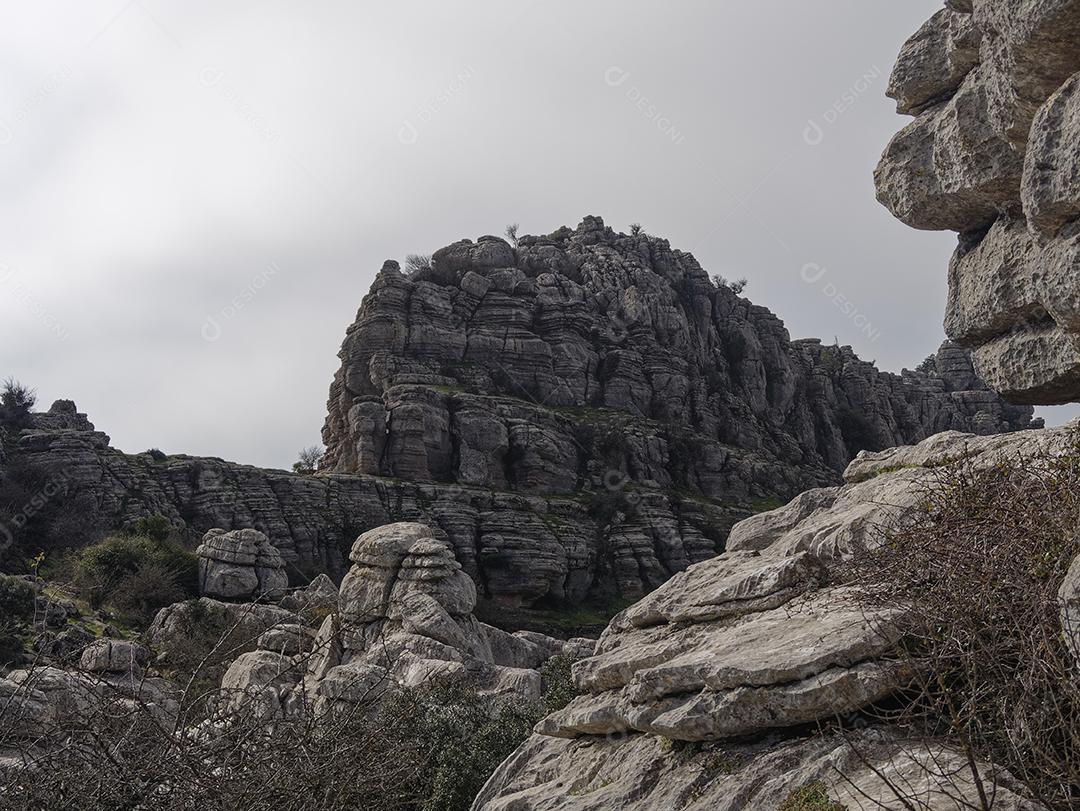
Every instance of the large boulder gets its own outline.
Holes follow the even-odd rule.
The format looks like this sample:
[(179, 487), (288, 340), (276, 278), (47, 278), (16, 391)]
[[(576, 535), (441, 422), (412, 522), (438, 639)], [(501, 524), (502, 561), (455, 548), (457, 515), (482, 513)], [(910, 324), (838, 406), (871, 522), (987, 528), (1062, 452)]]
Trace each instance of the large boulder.
[(150, 661), (150, 653), (145, 647), (129, 641), (119, 640), (101, 639), (85, 648), (82, 653), (80, 663), (82, 669), (92, 673), (107, 674), (121, 674), (130, 673), (134, 675), (141, 674)]
[(1080, 398), (1080, 249), (1076, 246), (1080, 206), (1080, 162), (1077, 158), (1080, 118), (1080, 0), (978, 0), (972, 3), (956, 3), (935, 15), (902, 49), (889, 86), (901, 112), (918, 116), (887, 147), (875, 174), (878, 198), (896, 217), (916, 228), (955, 230), (962, 235), (949, 270), (950, 301), (945, 324), (948, 336), (971, 351), (978, 374), (995, 390), (1014, 403), (1062, 403)]
[(250, 529), (235, 530), (211, 529), (204, 536), (201, 544), (196, 551), (199, 561), (199, 579), (200, 593), (211, 598), (246, 601), (253, 598), (282, 596), (289, 583), (284, 561), (280, 553), (263, 533)]
[[(500, 766), (473, 803), (473, 811), (655, 811), (742, 811), (746, 809), (833, 808), (820, 798), (816, 804), (784, 805), (791, 797), (815, 789), (847, 811), (913, 808), (936, 811), (981, 807), (967, 758), (948, 746), (905, 740), (884, 730), (868, 729), (845, 736), (798, 737), (771, 743), (743, 742), (680, 747), (658, 736), (636, 734), (570, 740), (534, 735)], [(1044, 811), (1040, 805), (1026, 800), (1008, 776), (997, 776), (998, 784), (992, 787), (994, 811)], [(996, 775), (990, 764), (975, 762), (983, 780)]]

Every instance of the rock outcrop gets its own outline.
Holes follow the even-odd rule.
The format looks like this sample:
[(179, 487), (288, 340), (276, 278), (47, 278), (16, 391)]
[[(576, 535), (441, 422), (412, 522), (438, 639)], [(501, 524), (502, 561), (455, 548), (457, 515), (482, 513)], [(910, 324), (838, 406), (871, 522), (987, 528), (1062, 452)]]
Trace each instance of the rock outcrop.
[(1080, 269), (1080, 161), (1077, 150), (1080, 137), (1080, 3), (1076, 0), (978, 0), (946, 4), (902, 49), (889, 86), (899, 111), (916, 117), (888, 146), (875, 174), (879, 199), (897, 217), (914, 228), (955, 230), (961, 237), (949, 268), (949, 299), (945, 320), (946, 333), (960, 345), (971, 349), (979, 376), (1013, 403), (1061, 403), (1080, 399), (1080, 285), (1077, 280)]
[(330, 396), (323, 435), (327, 450), (320, 469), (538, 493), (557, 493), (602, 486), (605, 475), (620, 474), (659, 490), (682, 488), (709, 498), (785, 497), (832, 478), (861, 449), (879, 450), (949, 429), (988, 433), (1026, 427), (1031, 413), (1006, 406), (977, 380), (960, 351), (946, 344), (935, 372), (894, 375), (880, 372), (847, 350), (810, 341), (792, 342), (779, 318), (710, 279), (693, 257), (648, 234), (618, 234), (596, 217), (588, 217), (575, 229), (563, 228), (545, 237), (522, 236), (514, 248), (498, 237), (463, 240), (435, 252), (430, 266), (405, 274), (393, 260), (384, 264), (345, 339)]
[(206, 533), (196, 552), (199, 560), (199, 593), (212, 598), (246, 601), (263, 597), (281, 597), (289, 584), (283, 558), (278, 550), (263, 533), (252, 529), (235, 530), (228, 532), (218, 527)]
[[(746, 809), (831, 808), (830, 800), (848, 811), (917, 808), (927, 811), (946, 811), (977, 806), (978, 795), (964, 756), (948, 747), (907, 741), (882, 729), (867, 729), (847, 734), (768, 742), (683, 745), (656, 736), (632, 734), (624, 736), (564, 740), (534, 736), (503, 763), (474, 802), (473, 811), (656, 811), (742, 811)], [(1042, 806), (1023, 799), (1011, 779), (999, 775), (992, 808), (1002, 811), (1043, 811)], [(793, 793), (820, 785), (825, 796), (815, 804), (784, 806)], [(909, 805), (898, 799), (897, 790), (908, 801)]]
[[(210, 530), (258, 530), (279, 550), (286, 563), (324, 566), (337, 578), (345, 573), (351, 541), (364, 530), (396, 521), (417, 521), (440, 529), (483, 600), (510, 606), (554, 606), (640, 597), (688, 566), (717, 554), (734, 522), (812, 487), (834, 484), (857, 450), (878, 450), (950, 429), (986, 434), (1033, 426), (1031, 409), (1007, 405), (978, 380), (964, 351), (948, 343), (921, 370), (890, 375), (857, 358), (849, 347), (827, 346), (814, 339), (792, 341), (779, 318), (710, 280), (692, 256), (655, 237), (617, 234), (592, 216), (574, 230), (564, 228), (546, 237), (522, 237), (516, 248), (494, 237), (456, 243), (436, 252), (432, 266), (407, 277), (390, 262), (378, 276), (341, 348), (342, 366), (333, 384), (326, 427), (327, 454), (317, 476), (300, 476), (204, 458), (120, 453), (68, 402), (59, 403), (19, 438), (18, 453), (55, 472), (57, 490), (87, 502), (86, 523), (95, 510), (104, 529), (127, 525), (158, 512), (194, 540)], [(208, 549), (207, 561), (231, 562)]]
[[(972, 471), (990, 469), (1017, 455), (1066, 452), (1073, 440), (1069, 428), (983, 437), (947, 431), (917, 445), (861, 454), (845, 471), (845, 485), (808, 491), (783, 508), (749, 518), (732, 529), (728, 552), (690, 567), (614, 618), (598, 642), (595, 654), (573, 665), (573, 678), (582, 695), (541, 722), (532, 738), (505, 762), (476, 801), (477, 811), (664, 807), (674, 809), (776, 807), (788, 793), (809, 782), (822, 780), (831, 795), (852, 808), (875, 808), (874, 798), (889, 798), (885, 807), (905, 807), (887, 785), (915, 792), (922, 808), (955, 808), (957, 796), (976, 800), (976, 786), (943, 765), (964, 763), (963, 756), (943, 745), (912, 744), (862, 711), (906, 688), (914, 676), (909, 659), (896, 656), (900, 617), (890, 608), (871, 609), (829, 575), (835, 565), (881, 539), (875, 528), (893, 524), (921, 502), (939, 467), (962, 458)], [(982, 763), (982, 776), (1000, 781), (998, 800), (1006, 808), (1038, 808), (1009, 791), (1009, 778)], [(844, 735), (807, 733), (808, 727), (837, 721), (857, 731)]]
[(253, 705), (261, 716), (289, 715), (307, 705), (318, 715), (338, 707), (369, 703), (395, 687), (421, 688), (462, 683), (493, 699), (508, 697), (537, 702), (542, 690), (540, 667), (555, 654), (576, 658), (593, 653), (594, 641), (581, 639), (564, 641), (526, 632), (511, 634), (478, 621), (473, 615), (477, 597), (475, 585), (456, 560), (448, 542), (425, 524), (402, 522), (373, 529), (358, 537), (351, 554), (354, 564), (343, 581), (336, 610), (324, 618), (317, 632), (299, 620), (276, 623), (258, 635), (257, 649), (240, 655), (229, 667), (221, 681), (227, 711)]

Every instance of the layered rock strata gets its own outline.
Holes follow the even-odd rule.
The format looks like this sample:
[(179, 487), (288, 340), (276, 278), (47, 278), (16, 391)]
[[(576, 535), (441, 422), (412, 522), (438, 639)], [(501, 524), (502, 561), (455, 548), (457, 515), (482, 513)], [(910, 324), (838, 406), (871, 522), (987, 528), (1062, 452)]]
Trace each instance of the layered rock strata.
[(682, 488), (712, 499), (790, 495), (833, 478), (860, 449), (880, 450), (950, 429), (986, 433), (1025, 427), (1031, 413), (1006, 406), (980, 383), (958, 350), (947, 345), (928, 373), (883, 374), (848, 350), (811, 341), (792, 342), (780, 319), (710, 279), (693, 256), (647, 234), (618, 234), (596, 217), (586, 217), (576, 229), (563, 228), (545, 237), (522, 236), (514, 247), (494, 236), (460, 241), (435, 252), (430, 266), (404, 274), (393, 260), (383, 265), (342, 345), (340, 368), (331, 387), (321, 469), (539, 493), (557, 493), (603, 486), (604, 476), (621, 475), (656, 489)]
[(811, 487), (834, 483), (856, 450), (885, 448), (949, 428), (987, 434), (1031, 425), (1031, 409), (1007, 405), (979, 381), (963, 351), (947, 343), (921, 371), (890, 375), (857, 358), (850, 348), (790, 339), (779, 318), (709, 279), (692, 257), (653, 237), (618, 234), (589, 217), (577, 228), (520, 240), (516, 249), (496, 238), (459, 242), (436, 253), (432, 267), (407, 277), (390, 264), (379, 275), (342, 347), (343, 365), (333, 385), (326, 429), (328, 452), (319, 476), (300, 476), (207, 458), (119, 453), (69, 401), (58, 403), (18, 440), (18, 454), (53, 471), (57, 491), (86, 503), (85, 520), (98, 516), (102, 530), (129, 525), (146, 515), (160, 512), (194, 541), (212, 528), (263, 532), (288, 564), (325, 566), (336, 578), (344, 575), (351, 541), (364, 530), (396, 521), (418, 521), (441, 529), (482, 599), (512, 606), (554, 606), (640, 597), (689, 565), (716, 555), (735, 521)]
[[(983, 437), (947, 431), (917, 445), (861, 454), (845, 471), (845, 485), (808, 491), (784, 507), (746, 519), (732, 530), (727, 552), (687, 569), (613, 619), (598, 642), (594, 655), (575, 664), (572, 675), (582, 695), (541, 722), (532, 738), (505, 762), (476, 801), (475, 809), (529, 811), (542, 809), (772, 807), (807, 781), (823, 781), (832, 796), (854, 808), (875, 808), (874, 799), (890, 798), (885, 807), (908, 807), (889, 792), (888, 782), (914, 792), (920, 808), (955, 808), (957, 796), (977, 803), (976, 785), (948, 769), (926, 769), (926, 763), (964, 763), (964, 756), (942, 745), (912, 744), (860, 713), (908, 686), (913, 676), (910, 661), (896, 656), (900, 616), (885, 608), (871, 610), (852, 597), (851, 586), (829, 585), (831, 568), (858, 550), (879, 543), (881, 527), (896, 524), (923, 500), (939, 466), (963, 458), (972, 470), (990, 469), (1007, 457), (1067, 451), (1073, 439), (1069, 428)], [(983, 779), (1001, 780), (999, 800), (1005, 808), (1036, 808), (1008, 790), (1009, 778), (980, 763)], [(838, 721), (857, 730), (852, 736), (809, 735), (805, 729)], [(1064, 600), (1063, 613), (1071, 617), (1072, 604)]]
[(956, 342), (972, 351), (976, 369), (989, 386), (1013, 402), (1040, 404), (1069, 402), (1080, 398), (1080, 282), (1080, 161), (1077, 157), (1080, 138), (1080, 3), (1075, 0), (977, 0), (947, 4), (903, 46), (888, 89), (900, 112), (916, 116), (888, 145), (875, 174), (879, 200), (897, 217), (914, 228), (957, 230), (961, 239), (949, 267), (949, 298), (945, 320), (946, 333)]
[(555, 654), (576, 658), (593, 653), (594, 641), (581, 639), (564, 641), (526, 632), (511, 634), (477, 621), (472, 612), (476, 604), (476, 586), (455, 559), (450, 545), (424, 524), (402, 522), (378, 528), (359, 536), (352, 550), (353, 565), (343, 581), (336, 610), (324, 618), (317, 632), (300, 622), (277, 623), (258, 636), (257, 649), (239, 656), (228, 668), (221, 683), (227, 711), (253, 705), (265, 716), (291, 715), (307, 705), (320, 714), (339, 706), (371, 703), (393, 688), (420, 688), (461, 683), (477, 689), (481, 695), (538, 701), (543, 687), (539, 668)]
[(250, 529), (227, 531), (216, 527), (205, 534), (201, 544), (196, 551), (199, 561), (199, 594), (214, 598), (245, 601), (265, 597), (281, 596), (289, 585), (283, 558), (278, 550), (263, 533)]

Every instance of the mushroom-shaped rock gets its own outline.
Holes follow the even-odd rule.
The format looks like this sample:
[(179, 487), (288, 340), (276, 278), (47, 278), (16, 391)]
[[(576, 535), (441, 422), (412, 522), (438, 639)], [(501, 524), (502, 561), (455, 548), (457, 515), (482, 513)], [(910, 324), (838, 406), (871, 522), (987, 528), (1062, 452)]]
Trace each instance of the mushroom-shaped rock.
[(197, 551), (199, 560), (200, 590), (204, 595), (221, 599), (249, 599), (263, 597), (279, 597), (289, 584), (281, 554), (264, 534), (252, 529), (232, 530), (212, 529), (206, 533)]

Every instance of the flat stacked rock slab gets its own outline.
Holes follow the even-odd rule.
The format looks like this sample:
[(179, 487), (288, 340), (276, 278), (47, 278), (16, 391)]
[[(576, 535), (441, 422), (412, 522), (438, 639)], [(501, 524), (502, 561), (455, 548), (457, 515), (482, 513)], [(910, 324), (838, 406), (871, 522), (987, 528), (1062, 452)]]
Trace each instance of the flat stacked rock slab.
[[(776, 743), (681, 746), (656, 736), (636, 734), (564, 740), (534, 735), (502, 764), (474, 802), (473, 811), (669, 811), (734, 811), (779, 809), (792, 793), (820, 782), (829, 798), (848, 811), (872, 811), (907, 808), (897, 797), (894, 787), (900, 787), (921, 811), (956, 811), (958, 798), (975, 798), (977, 791), (969, 776), (966, 759), (945, 747), (917, 745), (880, 730), (864, 730), (848, 736), (819, 737)], [(1005, 777), (995, 789), (993, 809), (1003, 811), (1046, 811), (1043, 807), (1025, 799)]]
[(915, 228), (958, 231), (961, 239), (949, 267), (949, 299), (945, 324), (949, 338), (972, 352), (976, 370), (989, 386), (1011, 402), (1040, 404), (1080, 400), (1080, 227), (1080, 159), (1080, 3), (1076, 0), (980, 0), (952, 4), (935, 15), (902, 49), (889, 88), (900, 112), (916, 116), (888, 145), (875, 174), (878, 198), (896, 217)]
[[(949, 432), (912, 446), (859, 455), (845, 471), (846, 484), (807, 493), (782, 508), (747, 519), (732, 530), (732, 549), (686, 570), (612, 620), (591, 656), (573, 665), (573, 678), (582, 695), (538, 724), (535, 735), (503, 764), (476, 801), (476, 811), (621, 808), (642, 809), (776, 808), (790, 792), (812, 781), (823, 780), (831, 796), (851, 808), (877, 808), (871, 800), (887, 798), (885, 808), (906, 807), (887, 791), (889, 781), (915, 792), (924, 808), (954, 809), (957, 797), (977, 803), (976, 786), (949, 765), (966, 764), (961, 754), (943, 746), (921, 751), (882, 725), (868, 727), (862, 712), (907, 687), (915, 676), (909, 660), (897, 656), (902, 616), (895, 610), (867, 608), (850, 586), (833, 584), (835, 568), (856, 551), (879, 543), (881, 526), (898, 521), (923, 498), (941, 466), (962, 460), (973, 470), (994, 468), (1003, 459), (1040, 452), (1065, 452), (1074, 440), (1072, 427), (987, 437)], [(806, 731), (839, 718), (857, 722), (850, 740)], [(1001, 775), (998, 800), (1003, 808), (1038, 808), (1012, 792), (1008, 776)], [(1063, 591), (1063, 610), (1068, 617), (1075, 607)], [(995, 774), (986, 764), (978, 764), (982, 775)]]
[(200, 593), (211, 598), (245, 601), (262, 597), (281, 597), (289, 585), (283, 557), (264, 534), (253, 529), (226, 531), (216, 527), (206, 533), (196, 552), (199, 559), (199, 581)]

